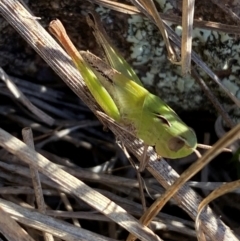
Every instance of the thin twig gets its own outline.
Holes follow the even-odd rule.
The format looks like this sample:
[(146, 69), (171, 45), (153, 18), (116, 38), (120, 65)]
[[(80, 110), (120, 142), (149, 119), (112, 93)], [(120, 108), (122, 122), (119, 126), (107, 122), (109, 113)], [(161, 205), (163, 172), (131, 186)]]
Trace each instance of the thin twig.
[(168, 32), (166, 31), (166, 27), (161, 17), (158, 13), (154, 3), (153, 0), (130, 0), (137, 8), (149, 18), (154, 20), (154, 24), (157, 26), (160, 31), (162, 35), (167, 48), (168, 56), (169, 60), (173, 63), (178, 63), (178, 59), (175, 53), (171, 43), (168, 36)]
[(133, 167), (134, 168), (135, 168), (137, 175), (137, 177), (139, 185), (139, 192), (142, 205), (143, 209), (143, 213), (145, 212), (147, 208), (146, 207), (146, 202), (144, 192), (143, 184), (143, 180), (141, 176), (141, 174), (139, 170), (139, 166), (138, 168), (132, 159), (125, 146), (119, 145), (121, 147), (127, 158)]
[[(36, 201), (40, 212), (45, 213), (46, 209), (43, 196), (41, 184), (38, 171), (34, 167), (30, 165), (30, 171), (32, 179), (33, 185), (35, 192)], [(23, 139), (24, 141), (29, 147), (34, 149), (33, 137), (31, 128), (27, 127), (22, 130)]]
[(212, 0), (211, 1), (215, 4), (221, 9), (225, 12), (227, 13), (227, 15), (231, 16), (234, 21), (238, 23), (239, 26), (240, 23), (240, 17), (236, 14), (229, 8), (228, 7), (227, 8), (228, 4), (226, 4), (226, 1)]
[(233, 128), (235, 125), (228, 114), (224, 109), (217, 99), (216, 98), (212, 93), (211, 91), (204, 81), (199, 75), (195, 69), (192, 69), (192, 75), (194, 78), (198, 83), (201, 87), (208, 98), (216, 109), (221, 115), (222, 117), (229, 127)]
[[(43, 195), (41, 183), (39, 176), (38, 170), (31, 165), (29, 165), (31, 175), (34, 189), (35, 193), (36, 200), (39, 212), (44, 214), (46, 212), (46, 208)], [(34, 149), (33, 135), (32, 132), (31, 128), (27, 127), (22, 130), (22, 134), (24, 142), (30, 147)], [(53, 241), (53, 236), (50, 234), (45, 232), (43, 233), (44, 239), (46, 241)]]
[(33, 113), (40, 119), (47, 124), (51, 126), (54, 122), (54, 119), (32, 104), (29, 100), (17, 87), (14, 83), (8, 76), (1, 67), (0, 69), (0, 79), (5, 83), (9, 90), (17, 100), (18, 100), (24, 105)]
[(181, 59), (182, 71), (182, 75), (185, 76), (186, 74), (191, 72), (191, 62), (192, 42), (192, 31), (193, 27), (194, 11), (194, 6), (195, 0), (183, 0), (182, 3), (182, 36)]
[[(58, 193), (60, 194), (61, 199), (63, 202), (65, 206), (66, 210), (71, 211), (69, 212), (73, 211), (73, 209), (71, 203), (70, 203), (68, 198), (66, 194), (62, 192)], [(82, 227), (81, 226), (78, 219), (71, 217), (72, 220), (74, 225), (78, 227)]]
[[(206, 29), (224, 32), (224, 33), (235, 34), (240, 34), (240, 29), (238, 26), (219, 23), (218, 22), (206, 21), (198, 19), (194, 19), (193, 22), (193, 27), (201, 28)], [(141, 11), (139, 10), (134, 6), (118, 3), (120, 2), (114, 2), (110, 0), (88, 0), (91, 2), (95, 2), (95, 3), (116, 11), (128, 14), (141, 14)], [(165, 21), (168, 21), (176, 24), (181, 25), (182, 21), (182, 18), (178, 16), (168, 13), (159, 13), (160, 17)]]

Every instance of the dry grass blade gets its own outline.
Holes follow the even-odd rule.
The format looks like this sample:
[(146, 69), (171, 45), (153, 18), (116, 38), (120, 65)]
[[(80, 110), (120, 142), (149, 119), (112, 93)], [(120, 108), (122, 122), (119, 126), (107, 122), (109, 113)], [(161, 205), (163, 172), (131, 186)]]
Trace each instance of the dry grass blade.
[[(240, 22), (240, 17), (235, 13), (231, 10), (232, 9), (228, 7), (229, 3), (228, 5), (227, 1), (211, 0), (214, 4), (215, 4), (225, 12), (231, 16), (233, 20), (235, 20), (238, 24), (239, 26)], [(236, 5), (240, 3), (237, 1), (229, 1)]]
[(194, 6), (195, 0), (183, 0), (182, 3), (182, 36), (181, 59), (182, 71), (182, 75), (185, 75), (191, 71), (191, 62), (192, 42), (192, 31), (193, 27), (194, 11)]
[[(46, 208), (43, 195), (42, 188), (39, 176), (38, 170), (32, 166), (30, 164), (30, 171), (32, 179), (34, 189), (36, 200), (37, 205), (40, 213), (44, 213), (46, 212)], [(33, 136), (31, 128), (27, 128), (29, 127), (22, 129), (22, 134), (24, 142), (31, 148), (35, 149), (34, 148)], [(43, 234), (45, 241), (53, 241), (53, 237), (52, 235), (45, 232)]]
[(195, 27), (207, 29), (212, 30), (220, 31), (231, 34), (235, 34), (239, 35), (240, 34), (240, 30), (238, 26), (229, 25), (215, 22), (210, 21), (206, 21), (195, 19), (193, 25)]
[[(73, 212), (73, 209), (71, 203), (68, 198), (66, 194), (62, 192), (60, 194), (61, 199), (63, 202), (67, 211), (72, 212)], [(78, 227), (82, 227), (81, 226), (78, 219), (74, 218), (71, 217), (72, 220), (74, 225)]]
[(54, 119), (32, 104), (29, 100), (17, 87), (14, 83), (8, 76), (1, 67), (0, 69), (0, 78), (6, 85), (10, 91), (18, 101), (19, 101), (24, 105), (33, 113), (40, 119), (47, 124), (51, 126), (55, 121)]
[(178, 61), (178, 59), (175, 53), (169, 40), (168, 34), (166, 30), (166, 28), (159, 14), (158, 13), (153, 1), (151, 0), (130, 0), (132, 3), (133, 4), (149, 18), (154, 20), (154, 22), (159, 29), (163, 37), (168, 52), (168, 56), (169, 60), (173, 63), (177, 63)]
[(203, 90), (205, 94), (209, 99), (218, 112), (219, 113), (220, 113), (222, 117), (229, 127), (233, 128), (235, 125), (228, 114), (224, 109), (217, 99), (213, 94), (202, 78), (199, 75), (195, 69), (192, 70), (192, 75), (201, 87)]
[(0, 230), (1, 232), (7, 240), (12, 241), (34, 241), (19, 224), (15, 221), (6, 213), (2, 207), (0, 207), (0, 217), (1, 215), (0, 222)]
[(38, 230), (50, 233), (59, 238), (63, 240), (71, 241), (82, 240), (86, 240), (93, 241), (91, 240), (106, 241), (116, 241), (115, 239), (111, 239), (91, 232), (82, 228), (76, 227), (68, 223), (62, 221), (39, 213), (32, 210), (27, 209), (8, 201), (4, 200), (0, 198), (0, 205), (5, 212), (9, 214), (15, 219), (19, 222), (29, 227), (32, 227)]
[[(118, 139), (122, 141), (127, 148), (139, 161), (141, 159), (143, 148), (143, 143), (122, 130), (113, 120), (103, 113), (99, 111), (95, 102), (86, 90), (84, 83), (78, 71), (74, 68), (70, 59), (63, 50), (41, 26), (22, 6), (18, 1), (8, 0), (2, 0), (0, 3), (0, 10), (2, 15), (41, 56), (76, 94), (80, 97), (105, 125), (115, 134)], [(147, 168), (156, 179), (164, 188), (168, 188), (179, 176), (164, 159), (160, 161), (153, 149), (149, 147), (148, 151), (149, 161)], [(227, 240), (237, 241), (236, 237), (232, 234), (231, 230), (218, 218), (213, 213), (209, 207), (208, 211), (203, 213), (202, 215), (206, 221), (203, 223), (204, 231), (215, 241), (219, 241), (218, 237), (224, 236), (226, 241)], [(195, 219), (197, 208), (201, 199), (187, 184), (173, 197), (178, 205), (189, 214), (192, 219)]]
[(105, 6), (103, 7), (109, 8), (113, 10), (127, 14), (134, 14), (139, 13), (139, 9), (138, 11), (134, 6), (132, 6), (125, 4), (117, 2), (116, 2), (109, 0), (92, 0), (89, 2), (93, 2), (100, 5)]
[(127, 158), (133, 167), (134, 168), (135, 168), (137, 175), (137, 177), (139, 185), (139, 192), (142, 205), (143, 211), (144, 212), (145, 212), (147, 208), (146, 207), (146, 202), (144, 192), (144, 187), (143, 182), (144, 182), (141, 176), (141, 174), (138, 167), (135, 164), (127, 150), (125, 146), (121, 146), (119, 145), (122, 149), (124, 152)]
[[(214, 145), (212, 149), (209, 150), (200, 158), (185, 171), (183, 173), (177, 181), (171, 186), (167, 189), (165, 193), (158, 198), (144, 214), (141, 218), (140, 220), (143, 224), (148, 225), (155, 216), (160, 212), (163, 207), (170, 199), (181, 187), (186, 182), (200, 170), (206, 165), (215, 157), (220, 153), (221, 153), (223, 148), (224, 148), (239, 138), (240, 128), (240, 124), (234, 128), (230, 131)], [(136, 239), (131, 235), (130, 234), (127, 240), (128, 241), (133, 241)], [(203, 222), (205, 221), (204, 219)]]
[[(30, 164), (30, 171), (33, 183), (33, 185), (35, 193), (36, 200), (38, 207), (39, 211), (43, 213), (47, 210), (46, 209), (43, 196), (41, 184), (39, 176), (38, 170), (33, 167)], [(22, 130), (23, 139), (24, 141), (29, 147), (34, 149), (33, 137), (31, 128), (30, 128), (27, 127)]]
[[(212, 30), (221, 31), (226, 33), (235, 34), (240, 34), (240, 30), (238, 26), (229, 25), (216, 22), (200, 20), (198, 19), (193, 19), (193, 26), (195, 27)], [(112, 0), (90, 0), (90, 1), (116, 11), (128, 14), (138, 14), (142, 12), (136, 8), (136, 7), (111, 1)], [(163, 20), (171, 22), (177, 24), (181, 24), (182, 22), (182, 18), (178, 16), (168, 14), (164, 13), (159, 13), (160, 16)]]
[(217, 188), (213, 191), (204, 199), (202, 201), (199, 205), (198, 209), (198, 213), (195, 222), (195, 226), (198, 240), (201, 240), (201, 238), (199, 234), (201, 233), (200, 230), (200, 223), (199, 219), (202, 211), (210, 202), (227, 193), (231, 192), (236, 189), (240, 188), (240, 180), (239, 180), (231, 182), (227, 183), (226, 183), (221, 186)]
[(16, 138), (12, 136), (0, 128), (0, 145), (13, 154), (17, 156), (23, 161), (36, 168), (55, 182), (64, 187), (71, 192), (71, 193), (85, 202), (114, 221), (127, 230), (133, 233), (143, 240), (161, 240), (149, 229), (137, 222), (137, 220), (130, 215), (123, 209), (107, 198), (86, 185), (82, 182), (76, 178), (59, 168), (56, 164), (52, 163)]

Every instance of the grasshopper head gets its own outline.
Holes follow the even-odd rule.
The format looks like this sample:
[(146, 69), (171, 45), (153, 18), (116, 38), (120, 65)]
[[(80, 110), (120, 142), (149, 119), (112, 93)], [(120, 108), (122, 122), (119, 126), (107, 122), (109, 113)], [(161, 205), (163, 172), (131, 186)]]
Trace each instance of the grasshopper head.
[(149, 94), (145, 100), (143, 111), (145, 116), (149, 116), (144, 119), (144, 125), (141, 125), (142, 132), (141, 133), (141, 137), (147, 144), (155, 146), (156, 151), (159, 155), (163, 157), (172, 159), (181, 158), (189, 155), (193, 152), (196, 147), (197, 143), (197, 139), (195, 134), (193, 130), (185, 124), (171, 108), (162, 101), (159, 97)]

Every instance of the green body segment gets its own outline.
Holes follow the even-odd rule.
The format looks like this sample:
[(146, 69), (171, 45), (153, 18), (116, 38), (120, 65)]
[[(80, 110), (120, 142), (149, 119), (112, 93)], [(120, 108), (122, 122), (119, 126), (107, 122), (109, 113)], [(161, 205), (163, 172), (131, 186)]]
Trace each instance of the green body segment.
[(77, 68), (81, 74), (89, 90), (94, 97), (97, 102), (101, 107), (104, 111), (107, 114), (117, 121), (120, 121), (120, 114), (118, 109), (110, 95), (103, 86), (100, 82), (96, 75), (94, 73), (89, 65), (82, 58), (81, 62), (79, 59), (73, 58), (73, 60)]
[[(158, 97), (150, 93), (145, 97), (142, 109), (142, 118), (137, 125), (139, 126), (137, 136), (145, 141), (149, 145), (155, 146), (156, 152), (160, 155), (164, 157), (173, 159), (177, 158), (181, 158), (190, 155), (196, 147), (197, 143), (196, 135), (193, 130), (186, 125), (171, 108), (167, 105)], [(142, 125), (143, 122), (146, 125)]]
[(87, 20), (88, 24), (92, 27), (94, 31), (93, 33), (96, 39), (99, 44), (103, 49), (106, 55), (107, 59), (108, 62), (110, 66), (118, 71), (130, 79), (142, 86), (142, 84), (140, 80), (135, 72), (128, 63), (114, 46), (111, 45), (111, 42), (108, 37), (106, 32), (102, 26), (102, 25), (96, 23), (100, 21), (99, 17), (94, 14), (92, 16), (94, 20), (94, 22), (88, 15)]
[[(118, 71), (122, 74), (124, 75), (131, 80), (132, 80), (142, 86), (143, 86), (141, 82), (135, 72), (123, 57), (118, 52), (115, 48), (110, 45), (103, 44), (103, 47), (107, 57), (108, 61), (112, 68), (116, 69)], [(103, 39), (103, 36), (102, 37)]]

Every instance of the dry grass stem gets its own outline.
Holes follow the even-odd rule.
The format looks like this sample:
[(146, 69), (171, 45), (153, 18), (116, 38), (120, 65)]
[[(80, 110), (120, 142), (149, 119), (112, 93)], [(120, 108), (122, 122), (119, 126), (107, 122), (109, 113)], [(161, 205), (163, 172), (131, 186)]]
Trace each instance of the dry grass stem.
[(40, 119), (47, 124), (51, 126), (54, 122), (54, 119), (35, 106), (31, 103), (27, 97), (23, 94), (9, 77), (4, 71), (1, 67), (0, 70), (0, 79), (5, 83), (9, 90), (15, 98), (28, 108), (28, 109)]
[[(41, 183), (39, 176), (38, 170), (31, 165), (29, 165), (33, 185), (35, 194), (36, 201), (38, 208), (39, 212), (43, 214), (46, 212), (46, 208), (45, 204), (42, 190)], [(29, 146), (29, 147), (34, 149), (33, 135), (32, 132), (31, 128), (27, 127), (22, 130), (23, 141)], [(53, 241), (53, 237), (51, 234), (44, 232), (43, 231), (44, 240), (47, 241)]]
[(1, 232), (7, 240), (12, 241), (20, 241), (18, 240), (25, 241), (34, 241), (28, 234), (16, 221), (12, 219), (9, 214), (4, 211), (4, 208), (1, 207), (0, 210), (0, 216), (1, 214), (0, 223), (0, 230)]
[(173, 49), (172, 45), (169, 39), (168, 33), (165, 26), (163, 21), (158, 13), (154, 3), (153, 0), (130, 0), (132, 3), (134, 5), (150, 19), (152, 19), (154, 20), (154, 24), (157, 26), (161, 33), (167, 48), (168, 56), (169, 60), (173, 63), (178, 63), (178, 58), (175, 53)]
[(194, 8), (195, 0), (183, 0), (182, 3), (182, 34), (181, 59), (182, 71), (182, 75), (185, 76), (186, 74), (191, 72), (191, 62), (192, 42), (192, 34), (194, 15)]

